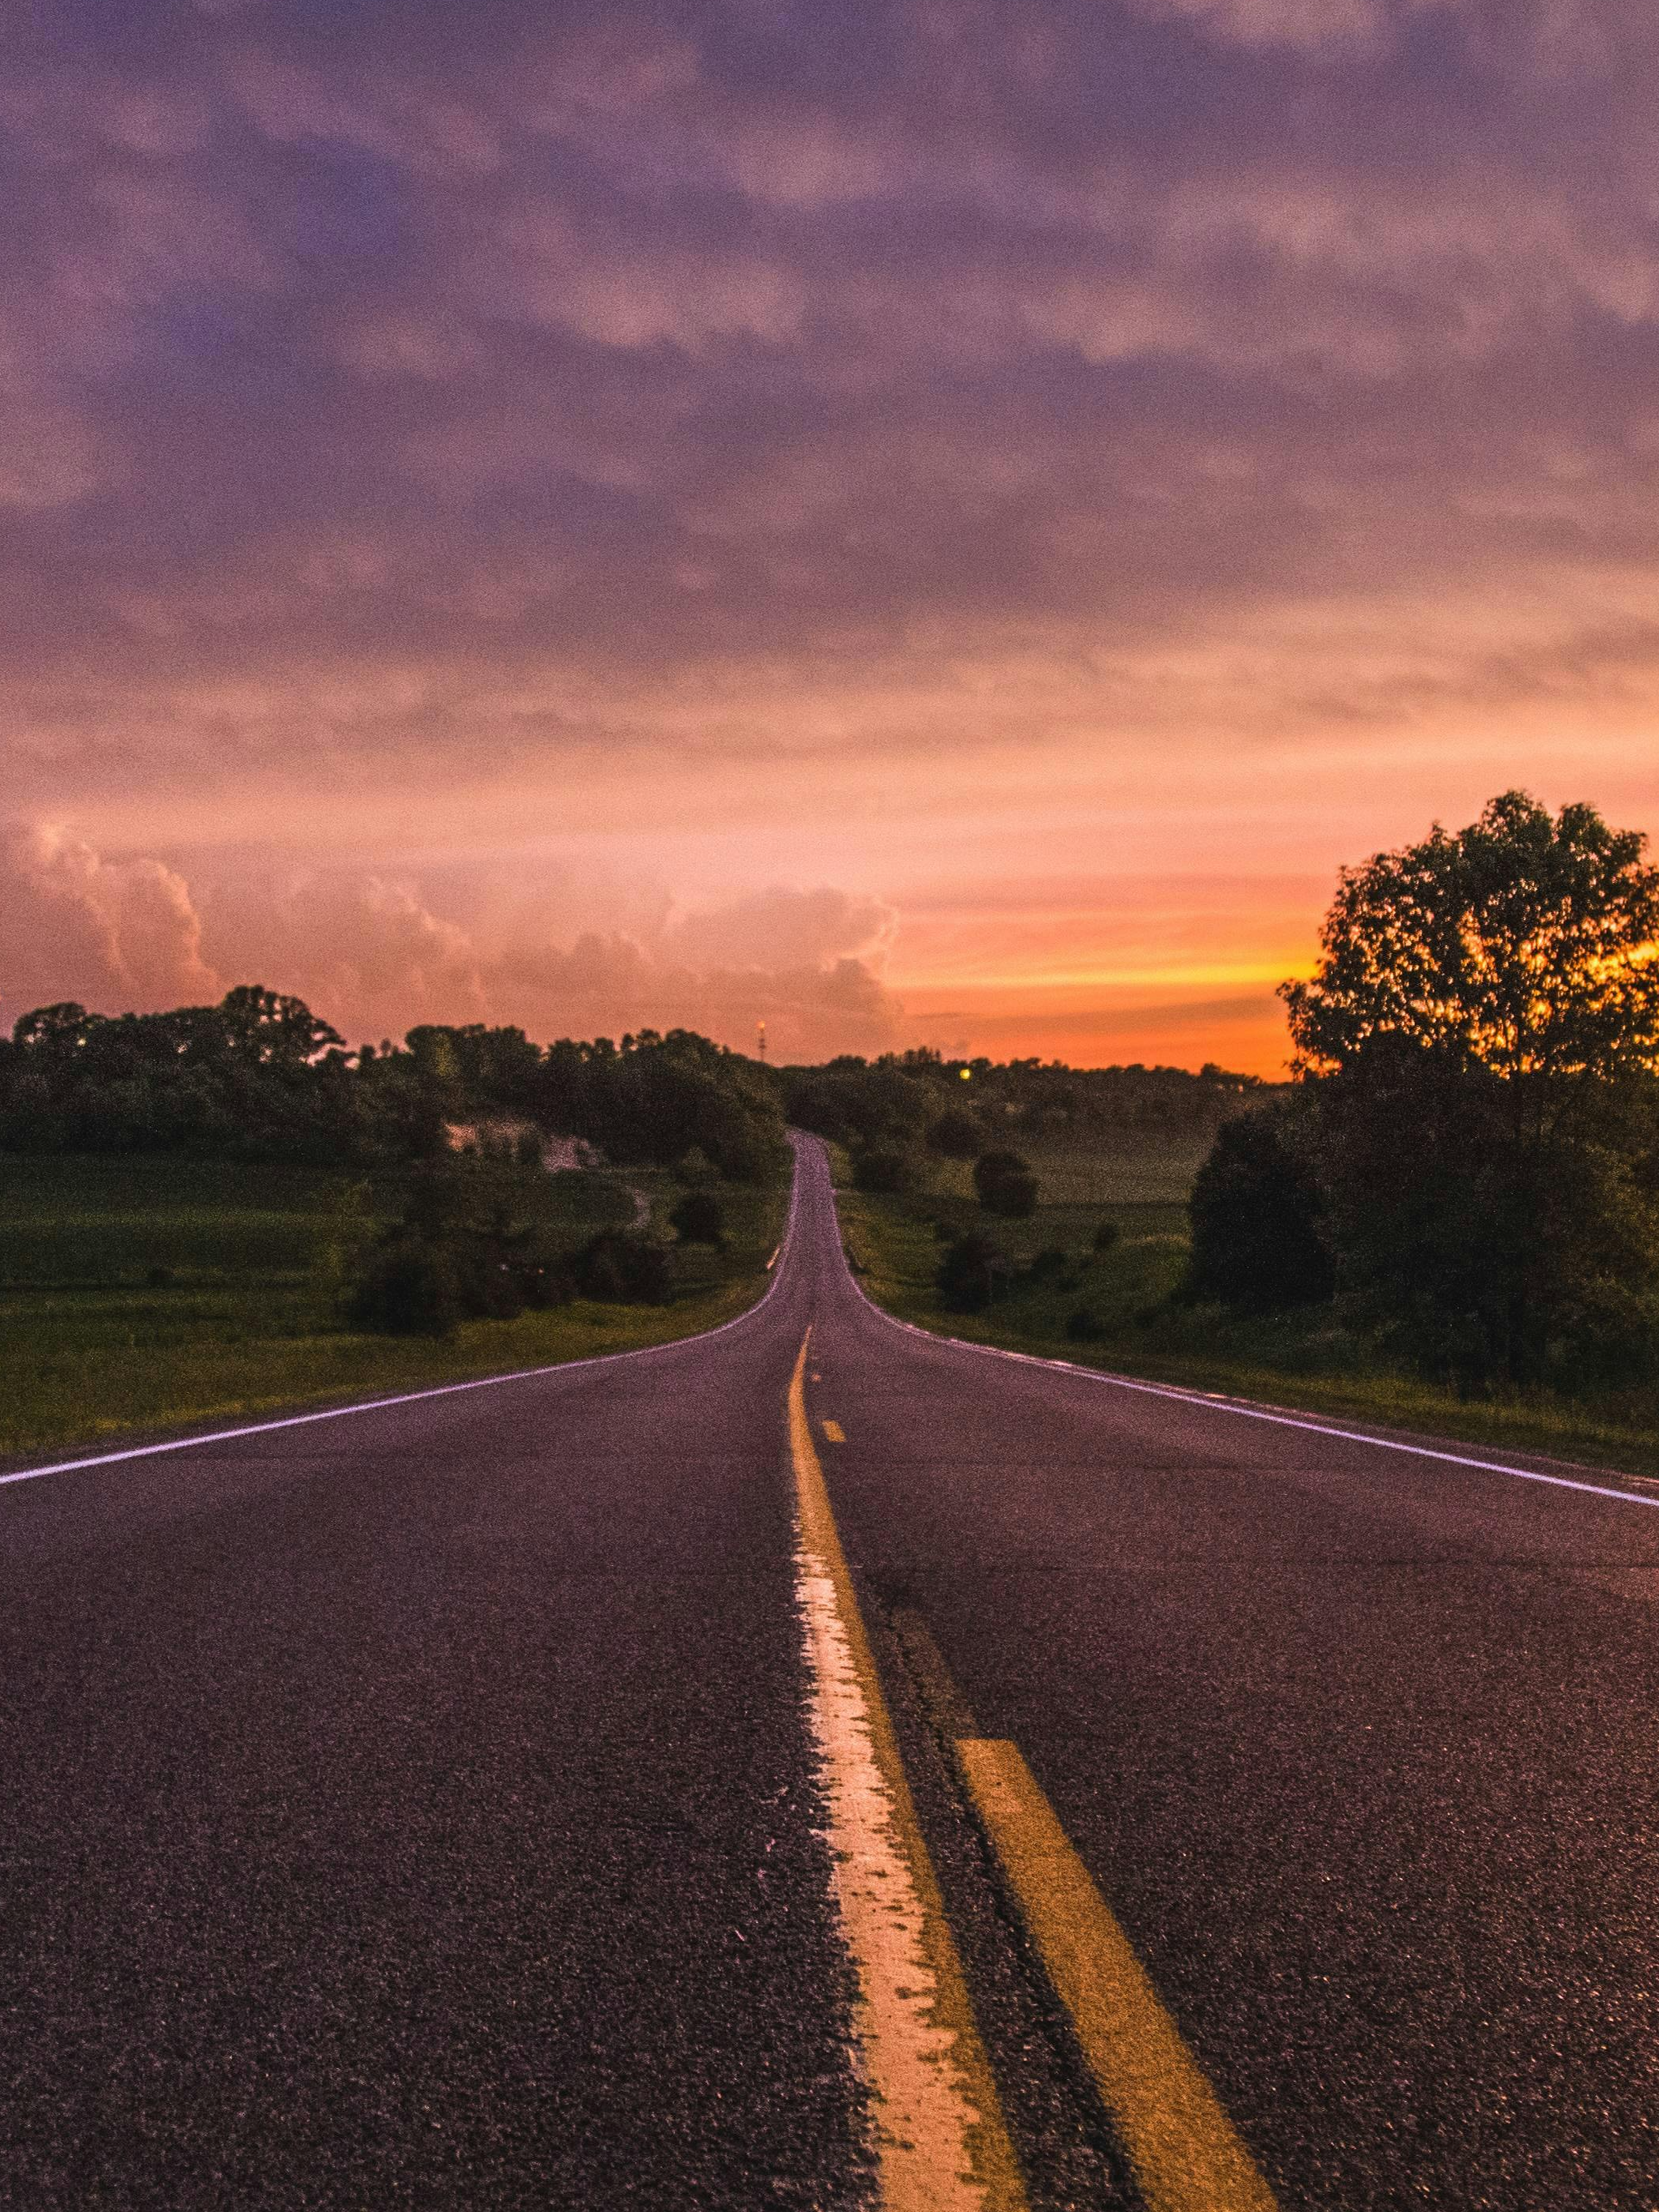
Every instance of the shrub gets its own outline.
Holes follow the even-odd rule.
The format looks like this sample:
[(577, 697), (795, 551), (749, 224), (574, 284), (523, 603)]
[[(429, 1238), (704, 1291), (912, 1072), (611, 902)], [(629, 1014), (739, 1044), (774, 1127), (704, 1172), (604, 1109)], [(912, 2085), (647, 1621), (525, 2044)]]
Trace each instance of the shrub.
[(1120, 1224), (1109, 1218), (1104, 1218), (1098, 1223), (1094, 1231), (1091, 1242), (1092, 1250), (1097, 1255), (1103, 1255), (1114, 1249), (1121, 1241), (1121, 1232)]
[(973, 1116), (957, 1109), (947, 1109), (928, 1127), (925, 1140), (929, 1149), (945, 1158), (966, 1161), (975, 1158), (981, 1141), (981, 1133)]
[(348, 1317), (358, 1328), (398, 1335), (423, 1335), (440, 1339), (451, 1335), (465, 1313), (462, 1288), (453, 1251), (440, 1243), (402, 1235), (374, 1253), (351, 1301)]
[(1070, 1268), (1070, 1256), (1062, 1247), (1050, 1246), (1039, 1250), (1029, 1262), (1027, 1273), (1034, 1282), (1053, 1281), (1066, 1275)]
[(1065, 1332), (1068, 1340), (1082, 1342), (1100, 1341), (1106, 1334), (1105, 1326), (1098, 1316), (1086, 1307), (1080, 1306), (1068, 1315), (1065, 1325)]
[(1275, 1311), (1328, 1299), (1335, 1288), (1332, 1258), (1322, 1232), (1323, 1204), (1310, 1164), (1296, 1140), (1301, 1131), (1285, 1109), (1267, 1109), (1224, 1121), (1197, 1177), (1188, 1205), (1193, 1249), (1182, 1294), (1189, 1302), (1213, 1301), (1255, 1312)]
[(951, 1310), (969, 1312), (983, 1310), (1006, 1284), (1012, 1273), (1007, 1257), (992, 1240), (971, 1231), (954, 1240), (943, 1255), (935, 1280), (943, 1302)]
[(725, 1213), (719, 1198), (708, 1190), (692, 1189), (677, 1202), (669, 1214), (670, 1224), (683, 1243), (705, 1243), (723, 1249), (725, 1243)]
[(666, 1302), (672, 1291), (672, 1264), (666, 1249), (652, 1240), (624, 1231), (602, 1231), (591, 1238), (575, 1260), (574, 1279), (582, 1296), (611, 1302), (661, 1304)]
[(975, 1160), (972, 1172), (976, 1193), (982, 1202), (988, 1188), (1006, 1175), (1012, 1174), (1025, 1175), (1030, 1172), (1029, 1162), (1020, 1154), (1010, 1149), (993, 1149), (984, 1152)]
[(898, 1194), (910, 1188), (915, 1179), (913, 1164), (908, 1155), (894, 1147), (877, 1146), (859, 1152), (854, 1161), (854, 1185), (862, 1191), (879, 1194)]
[(1036, 1211), (1039, 1188), (1028, 1164), (1020, 1154), (1009, 1150), (995, 1150), (984, 1153), (975, 1164), (973, 1173), (976, 1192), (983, 1210), (1010, 1218), (1030, 1218)]
[(1036, 1178), (1029, 1174), (1010, 1173), (1001, 1176), (988, 1186), (981, 1196), (981, 1204), (985, 1210), (1006, 1218), (1030, 1218), (1035, 1215), (1038, 1203), (1038, 1187)]

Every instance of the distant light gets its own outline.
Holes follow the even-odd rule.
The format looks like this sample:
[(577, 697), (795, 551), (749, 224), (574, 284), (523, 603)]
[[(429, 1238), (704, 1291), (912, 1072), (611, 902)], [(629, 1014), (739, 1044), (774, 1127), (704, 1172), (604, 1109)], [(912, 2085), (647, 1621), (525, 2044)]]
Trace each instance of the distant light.
[(963, 1066), (959, 1072), (961, 1079), (965, 1080), (970, 1079), (971, 1071), (969, 1067)]

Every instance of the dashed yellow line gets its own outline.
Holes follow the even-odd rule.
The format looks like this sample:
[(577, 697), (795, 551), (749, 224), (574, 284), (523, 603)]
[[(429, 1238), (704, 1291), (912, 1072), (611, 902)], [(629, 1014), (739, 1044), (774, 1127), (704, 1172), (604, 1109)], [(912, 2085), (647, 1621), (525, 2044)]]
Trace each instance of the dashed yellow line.
[(853, 2021), (860, 2071), (872, 2090), (872, 2124), (882, 2212), (1027, 2212), (1027, 2199), (926, 1844), (920, 1827), (836, 1524), (805, 1407), (805, 1339), (788, 1389), (788, 1417), (798, 1511), (797, 1587), (811, 1682), (811, 1718), (820, 1760), (839, 1919), (859, 1988)]
[(1275, 2212), (1274, 2199), (1018, 1749), (1009, 1741), (971, 1738), (957, 1742), (957, 1753), (969, 1791), (1051, 1983), (1070, 2014), (1084, 2056), (1115, 2120), (1149, 2212)]
[(828, 1441), (836, 1443), (844, 1443), (846, 1440), (845, 1433), (840, 1424), (834, 1419), (823, 1419), (821, 1423), (823, 1434)]

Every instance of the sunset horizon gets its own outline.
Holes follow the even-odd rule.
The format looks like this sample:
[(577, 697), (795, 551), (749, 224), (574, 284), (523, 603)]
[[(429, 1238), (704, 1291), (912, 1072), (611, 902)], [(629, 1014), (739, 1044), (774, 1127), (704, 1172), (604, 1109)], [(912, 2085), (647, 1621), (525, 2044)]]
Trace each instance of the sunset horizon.
[(112, 1012), (199, 1001), (253, 975), (304, 995), (356, 1037), (435, 1020), (514, 1023), (543, 1037), (686, 1024), (740, 1048), (763, 1018), (787, 1059), (907, 1048), (1279, 1071), (1288, 1048), (1274, 985), (1310, 970), (1337, 872), (1517, 787), (1640, 829), (1656, 820), (1659, 291), (1636, 177), (1647, 137), (1636, 15), (1394, 0), (1118, 0), (1107, 9), (859, 7), (829, 18), (732, 6), (546, 11), (495, 0), (464, 41), (441, 6), (335, 12), (296, 0), (203, 0), (130, 21), (109, 9), (32, 10), (0, 95), (9, 191), (0, 658), (0, 1017), (58, 998)]

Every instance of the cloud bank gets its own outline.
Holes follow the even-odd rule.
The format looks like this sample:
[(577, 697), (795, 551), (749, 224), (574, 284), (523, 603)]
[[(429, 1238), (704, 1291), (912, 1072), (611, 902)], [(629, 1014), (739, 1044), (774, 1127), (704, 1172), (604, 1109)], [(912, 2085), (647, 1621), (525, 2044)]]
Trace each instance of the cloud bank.
[(234, 982), (258, 980), (298, 994), (351, 1037), (373, 1041), (422, 1021), (517, 1023), (541, 1040), (689, 1025), (748, 1052), (763, 1020), (774, 1057), (809, 1060), (890, 1048), (901, 1035), (902, 1009), (866, 956), (879, 951), (891, 918), (878, 904), (826, 890), (752, 893), (721, 907), (669, 914), (639, 934), (587, 928), (566, 945), (489, 923), (470, 927), (437, 911), (417, 884), (336, 870), (192, 883), (153, 858), (112, 861), (61, 828), (14, 824), (0, 836), (0, 1012), (6, 1026), (38, 1004), (72, 998), (100, 1012), (144, 1011), (217, 999)]

